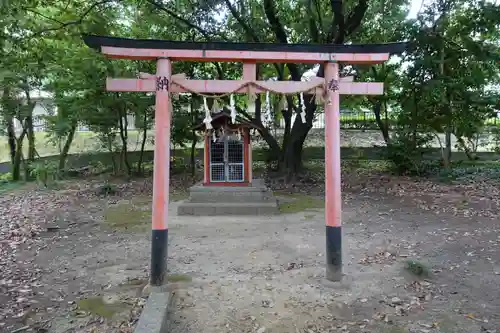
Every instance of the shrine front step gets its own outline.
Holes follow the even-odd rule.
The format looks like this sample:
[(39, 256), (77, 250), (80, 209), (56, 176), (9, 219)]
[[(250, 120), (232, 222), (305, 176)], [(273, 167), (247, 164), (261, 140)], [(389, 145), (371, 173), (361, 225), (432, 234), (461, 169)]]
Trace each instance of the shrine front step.
[(253, 181), (251, 186), (234, 187), (228, 186), (210, 186), (196, 185), (191, 187), (190, 190), (189, 202), (192, 203), (263, 203), (276, 202), (276, 199), (271, 191), (267, 189), (262, 180), (257, 179)]
[(259, 202), (267, 203), (276, 200), (271, 191), (262, 190), (254, 191), (249, 191), (249, 188), (243, 188), (240, 190), (225, 190), (224, 188), (220, 191), (218, 187), (213, 189), (210, 191), (199, 191), (191, 189), (190, 191), (189, 202), (194, 203), (261, 203)]
[(272, 215), (280, 213), (276, 200), (273, 201), (263, 202), (241, 202), (237, 203), (229, 202), (205, 203), (191, 202), (187, 201), (182, 203), (178, 206), (178, 215), (207, 216), (236, 215)]

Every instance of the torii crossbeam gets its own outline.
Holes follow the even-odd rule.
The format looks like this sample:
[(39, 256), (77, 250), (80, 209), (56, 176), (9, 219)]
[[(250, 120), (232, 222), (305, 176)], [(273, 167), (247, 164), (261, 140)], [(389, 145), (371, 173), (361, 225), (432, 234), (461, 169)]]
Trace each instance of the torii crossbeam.
[[(139, 40), (98, 36), (84, 36), (85, 43), (112, 58), (143, 60), (156, 60), (157, 66), (156, 75), (142, 74), (137, 79), (107, 79), (107, 91), (156, 92), (154, 165), (151, 269), (150, 284), (159, 286), (165, 283), (168, 234), (169, 173), (170, 157), (170, 126), (171, 112), (170, 93), (190, 92), (197, 93), (247, 93), (251, 88), (253, 93), (262, 93), (269, 91), (285, 94), (300, 92), (324, 95), (325, 99), (325, 187), (327, 280), (338, 281), (342, 278), (341, 187), (340, 142), (340, 94), (360, 94), (377, 95), (383, 93), (383, 83), (352, 82), (352, 78), (339, 78), (339, 63), (352, 64), (375, 64), (387, 61), (391, 53), (401, 53), (405, 47), (404, 43), (361, 45), (322, 45), (239, 43), (210, 43), (180, 42), (156, 40)], [(181, 74), (172, 75), (171, 61), (243, 62), (243, 80), (189, 80)], [(267, 63), (323, 63), (325, 67), (325, 78), (313, 78), (307, 82), (281, 81), (256, 81), (256, 62)]]

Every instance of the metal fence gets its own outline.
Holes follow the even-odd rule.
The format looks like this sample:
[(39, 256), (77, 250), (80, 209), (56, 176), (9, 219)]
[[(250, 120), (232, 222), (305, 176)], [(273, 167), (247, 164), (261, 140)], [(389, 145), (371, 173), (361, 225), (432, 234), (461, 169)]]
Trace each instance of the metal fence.
[[(379, 130), (374, 113), (369, 111), (365, 112), (351, 111), (341, 111), (340, 116), (341, 129), (366, 130)], [(497, 117), (493, 117), (486, 120), (484, 131), (490, 132), (498, 126), (500, 126), (500, 113)], [(324, 129), (325, 125), (325, 113), (317, 113), (313, 122), (313, 128), (318, 129)], [(395, 117), (388, 116), (386, 119), (384, 114), (381, 119), (388, 122), (390, 128), (396, 125), (396, 121)], [(286, 125), (282, 119), (278, 127), (282, 128)], [(292, 118), (292, 124), (295, 119), (295, 114)]]
[[(372, 112), (363, 112), (345, 111), (341, 111), (340, 117), (341, 129), (357, 129), (361, 130), (374, 129), (379, 129), (376, 123), (375, 116)], [(324, 129), (325, 125), (325, 113), (318, 113), (315, 117), (313, 124), (313, 128), (318, 129)], [(279, 128), (283, 128), (285, 124), (284, 120), (280, 120)], [(292, 124), (295, 119), (296, 115), (292, 115)]]
[[(340, 117), (341, 129), (364, 130), (378, 130), (378, 126), (376, 122), (375, 115), (371, 112), (341, 111)], [(47, 130), (47, 125), (45, 119), (42, 117), (36, 117), (34, 120), (34, 130), (36, 131), (43, 132)], [(325, 125), (325, 117), (324, 113), (317, 113), (313, 122), (313, 128), (318, 129), (324, 129)], [(498, 117), (487, 119), (486, 124), (486, 131), (490, 131), (497, 126), (500, 125), (500, 121)], [(128, 123), (128, 130), (136, 130), (133, 116), (129, 116)], [(77, 132), (86, 132), (90, 131), (89, 127), (83, 123), (78, 126)], [(389, 116), (387, 120), (390, 127), (396, 123), (395, 119)], [(282, 118), (277, 128), (285, 128), (285, 123)], [(20, 131), (22, 128), (20, 123), (15, 124), (16, 131)], [(296, 115), (292, 115), (292, 125), (295, 120)]]

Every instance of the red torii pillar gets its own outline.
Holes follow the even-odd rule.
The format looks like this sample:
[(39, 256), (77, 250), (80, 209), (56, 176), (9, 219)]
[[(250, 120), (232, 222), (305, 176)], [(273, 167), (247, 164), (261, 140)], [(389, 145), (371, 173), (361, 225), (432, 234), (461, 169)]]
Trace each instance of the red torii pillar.
[(338, 281), (342, 279), (342, 223), (341, 214), (342, 210), (341, 206), (342, 202), (341, 195), (341, 159), (340, 148), (341, 144), (340, 131), (340, 96), (339, 89), (337, 85), (339, 81), (339, 67), (337, 63), (333, 62), (329, 62), (325, 64), (325, 82), (327, 91), (325, 103), (325, 206), (327, 262), (326, 269), (327, 280)]
[(150, 281), (151, 285), (159, 286), (163, 284), (166, 272), (166, 268), (168, 243), (168, 215), (169, 193), (170, 167), (170, 143), (171, 121), (171, 105), (169, 89), (169, 83), (171, 79), (171, 61), (167, 58), (159, 58), (157, 61), (156, 84), (155, 107), (155, 136), (154, 163), (157, 167), (153, 171), (153, 196), (152, 219), (152, 238), (151, 261), (151, 270)]
[[(250, 87), (255, 93), (262, 93), (267, 90), (289, 93), (304, 91), (323, 94), (325, 98), (325, 187), (327, 280), (338, 281), (342, 276), (342, 245), (340, 139), (340, 94), (383, 94), (383, 83), (374, 83), (352, 82), (348, 79), (339, 80), (339, 62), (361, 64), (373, 64), (385, 62), (389, 57), (389, 51), (367, 53), (367, 46), (377, 50), (393, 49), (394, 45), (386, 45), (338, 46), (361, 51), (350, 53), (321, 52), (309, 51), (315, 47), (329, 50), (328, 46), (311, 46), (306, 49), (301, 45), (274, 45), (281, 51), (241, 51), (242, 46), (248, 49), (249, 45), (233, 43), (210, 43), (215, 49), (207, 49), (206, 44), (147, 40), (140, 41), (108, 37), (87, 36), (84, 41), (91, 47), (99, 48), (101, 52), (110, 57), (141, 60), (157, 60), (157, 75), (143, 75), (138, 79), (107, 79), (107, 91), (129, 91), (156, 92), (155, 126), (156, 132), (154, 155), (154, 173), (151, 270), (150, 284), (161, 285), (165, 282), (168, 236), (168, 222), (171, 106), (170, 93), (188, 92), (203, 93), (248, 93), (248, 82), (256, 83)], [(189, 80), (181, 75), (172, 75), (171, 60), (196, 61), (239, 61), (244, 63), (244, 80)], [(276, 63), (281, 62), (325, 63), (325, 79), (316, 78), (309, 82), (277, 81), (255, 81), (256, 62)], [(321, 80), (321, 88), (316, 84)], [(292, 51), (301, 48), (300, 52)]]

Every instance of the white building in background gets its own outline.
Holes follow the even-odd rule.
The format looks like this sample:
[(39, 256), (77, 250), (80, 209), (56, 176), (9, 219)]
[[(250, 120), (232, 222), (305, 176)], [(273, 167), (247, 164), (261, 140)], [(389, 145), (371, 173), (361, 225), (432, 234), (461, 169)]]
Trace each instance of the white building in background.
[[(35, 104), (33, 111), (34, 123), (34, 131), (42, 131), (45, 127), (45, 122), (43, 119), (44, 116), (54, 114), (56, 111), (52, 101), (52, 96), (46, 92), (40, 91), (31, 92), (30, 97)], [(22, 124), (18, 119), (14, 119), (14, 128), (16, 132), (22, 132)]]

